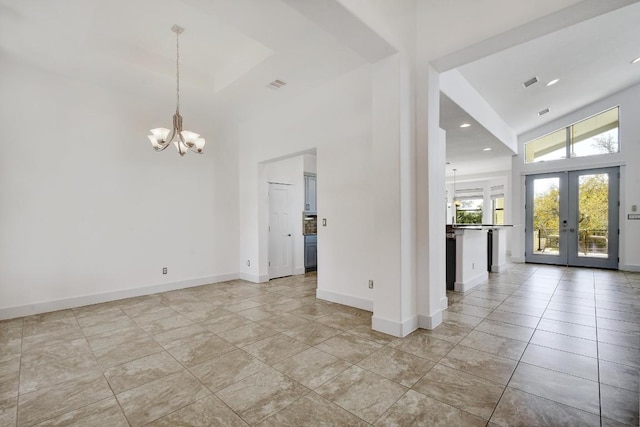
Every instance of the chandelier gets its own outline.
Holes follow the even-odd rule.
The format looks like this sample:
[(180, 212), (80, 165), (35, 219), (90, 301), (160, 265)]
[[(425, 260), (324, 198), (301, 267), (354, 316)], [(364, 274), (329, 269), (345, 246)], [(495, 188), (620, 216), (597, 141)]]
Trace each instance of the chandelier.
[(173, 129), (161, 128), (150, 129), (151, 134), (148, 137), (153, 147), (157, 151), (162, 151), (168, 147), (172, 141), (181, 157), (189, 150), (202, 154), (205, 143), (205, 139), (200, 137), (200, 135), (183, 129), (182, 124), (183, 119), (179, 111), (180, 102), (179, 69), (179, 36), (185, 29), (175, 24), (171, 29), (176, 35), (176, 95), (177, 99), (176, 106), (176, 112), (173, 116)]

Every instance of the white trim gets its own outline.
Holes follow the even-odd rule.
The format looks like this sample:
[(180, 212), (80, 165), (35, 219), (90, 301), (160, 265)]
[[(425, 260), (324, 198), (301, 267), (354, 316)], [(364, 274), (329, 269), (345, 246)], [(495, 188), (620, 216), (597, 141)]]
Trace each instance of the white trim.
[(264, 283), (269, 281), (270, 280), (268, 275), (256, 275), (248, 273), (241, 272), (240, 271), (239, 276), (240, 279), (254, 283)]
[(442, 309), (431, 316), (427, 316), (421, 315), (418, 316), (418, 326), (423, 329), (428, 329), (430, 330), (435, 328), (442, 323)]
[(446, 310), (448, 307), (448, 297), (443, 297), (440, 302), (440, 310)]
[(293, 272), (293, 275), (302, 275), (306, 273), (305, 267), (297, 267), (299, 268), (295, 268)]
[(42, 302), (20, 306), (0, 308), (0, 320), (9, 319), (42, 313), (96, 304), (168, 291), (193, 287), (238, 279), (239, 277), (238, 272), (175, 282), (158, 284), (154, 285), (103, 293), (93, 294), (62, 299)]
[(636, 265), (630, 264), (632, 265), (626, 264), (624, 265), (619, 265), (619, 268), (617, 269), (624, 271), (636, 272), (640, 272), (640, 265)]
[(516, 257), (512, 256), (511, 259), (511, 263), (525, 263), (525, 258), (523, 257)]
[(465, 292), (484, 282), (488, 280), (488, 271), (484, 271), (471, 279), (465, 282), (454, 282), (454, 290), (457, 292)]
[(316, 297), (320, 299), (341, 304), (344, 305), (357, 308), (368, 311), (373, 312), (373, 301), (371, 300), (365, 299), (358, 297), (333, 292), (319, 289), (317, 289), (316, 293)]
[(372, 328), (373, 330), (397, 337), (404, 337), (414, 331), (418, 328), (418, 318), (415, 316), (408, 319), (401, 323), (396, 322), (378, 317), (372, 315)]

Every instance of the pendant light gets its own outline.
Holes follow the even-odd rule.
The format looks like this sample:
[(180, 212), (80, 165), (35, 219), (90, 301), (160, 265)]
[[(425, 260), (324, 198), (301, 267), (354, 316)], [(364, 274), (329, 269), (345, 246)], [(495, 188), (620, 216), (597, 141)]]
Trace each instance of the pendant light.
[(181, 157), (189, 150), (197, 153), (202, 154), (205, 141), (199, 134), (182, 129), (182, 117), (179, 111), (180, 102), (179, 69), (179, 36), (185, 29), (175, 24), (171, 29), (176, 35), (176, 95), (177, 99), (176, 106), (176, 112), (173, 117), (173, 129), (160, 128), (151, 129), (151, 133), (148, 137), (153, 147), (157, 151), (162, 151), (168, 147), (172, 141)]

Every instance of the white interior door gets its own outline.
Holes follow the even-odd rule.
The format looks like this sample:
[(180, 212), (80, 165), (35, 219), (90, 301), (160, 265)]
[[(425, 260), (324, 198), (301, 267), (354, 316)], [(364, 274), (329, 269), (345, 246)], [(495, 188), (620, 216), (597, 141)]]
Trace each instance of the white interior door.
[(269, 252), (268, 256), (269, 262), (269, 279), (288, 276), (293, 275), (293, 250), (292, 227), (290, 211), (290, 186), (281, 184), (269, 183)]

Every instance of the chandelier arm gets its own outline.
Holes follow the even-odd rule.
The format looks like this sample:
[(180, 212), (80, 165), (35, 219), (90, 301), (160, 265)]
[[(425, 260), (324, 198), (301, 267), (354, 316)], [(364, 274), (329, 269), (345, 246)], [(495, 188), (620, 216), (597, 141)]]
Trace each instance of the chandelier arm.
[(160, 146), (156, 148), (157, 147), (153, 147), (155, 151), (160, 152), (164, 150), (170, 145), (170, 141), (168, 141), (163, 144), (160, 144)]
[(180, 32), (176, 30), (176, 96), (177, 100), (176, 105), (176, 114), (179, 114), (180, 98), (179, 73), (179, 38)]

